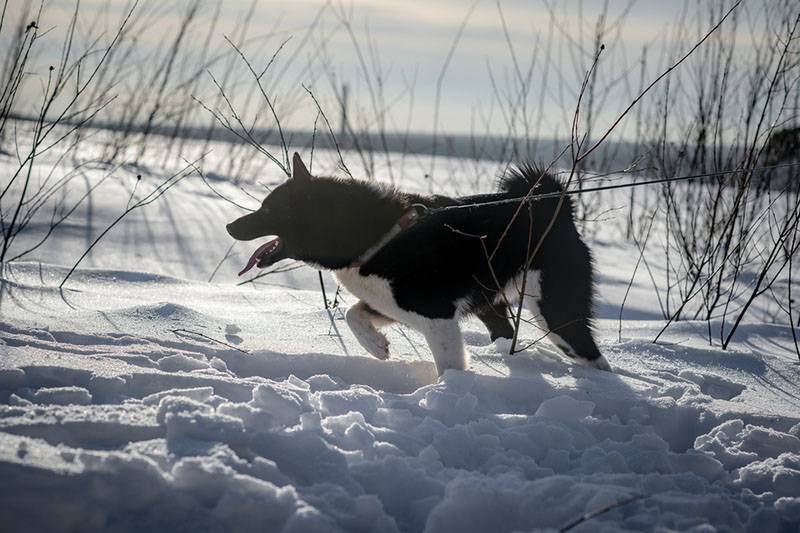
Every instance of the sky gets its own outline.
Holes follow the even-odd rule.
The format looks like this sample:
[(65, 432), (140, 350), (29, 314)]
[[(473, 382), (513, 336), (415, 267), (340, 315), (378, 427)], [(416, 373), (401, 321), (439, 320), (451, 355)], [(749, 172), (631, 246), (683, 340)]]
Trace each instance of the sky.
[[(298, 129), (311, 129), (316, 112), (300, 84), (310, 87), (337, 123), (339, 112), (334, 93), (345, 82), (349, 87), (348, 111), (352, 122), (370, 128), (382, 122), (388, 130), (500, 133), (527, 124), (541, 136), (561, 136), (568, 130), (582, 79), (591, 63), (595, 30), (602, 21), (609, 30), (601, 39), (606, 46), (597, 69), (598, 85), (608, 89), (594, 101), (593, 114), (601, 121), (610, 121), (633, 98), (642, 52), (647, 49), (648, 69), (653, 73), (665, 63), (664, 51), (686, 50), (710, 25), (709, 6), (729, 6), (729, 1), (700, 2), (679, 0), (509, 0), (468, 2), (459, 0), (355, 0), (348, 2), (294, 1), (201, 0), (182, 46), (185, 54), (175, 70), (180, 73), (190, 72), (202, 55), (233, 54), (225, 36), (238, 43), (255, 65), (265, 65), (285, 39), (289, 38), (270, 73), (285, 72), (272, 88), (276, 100), (287, 104), (287, 122)], [(155, 52), (169, 47), (192, 0), (162, 1), (140, 0), (137, 10), (136, 49), (128, 60), (146, 65)], [(105, 43), (131, 4), (131, 0), (83, 0), (79, 5), (78, 27), (84, 43), (98, 37)], [(44, 60), (55, 58), (76, 3), (72, 0), (46, 0), (40, 27), (49, 30)], [(230, 83), (240, 90), (241, 99), (254, 85), (245, 70), (239, 67)], [(29, 0), (9, 0), (9, 20), (19, 19), (27, 7), (35, 10), (38, 4)], [(199, 98), (212, 98), (216, 90), (209, 77), (196, 88)], [(119, 85), (118, 91), (140, 90), (141, 73)], [(212, 75), (223, 76), (225, 69), (222, 61), (207, 68)], [(8, 39), (12, 25), (7, 23), (1, 38)], [(520, 79), (529, 89), (520, 97)]]

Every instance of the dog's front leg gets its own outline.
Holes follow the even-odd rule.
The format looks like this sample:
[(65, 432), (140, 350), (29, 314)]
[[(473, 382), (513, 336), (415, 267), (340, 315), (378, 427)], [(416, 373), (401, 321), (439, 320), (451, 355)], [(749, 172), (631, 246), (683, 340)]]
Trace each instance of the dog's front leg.
[(379, 313), (370, 307), (363, 301), (358, 301), (355, 305), (351, 306), (346, 313), (345, 318), (349, 327), (358, 341), (367, 352), (379, 359), (384, 360), (388, 358), (388, 340), (378, 329), (394, 322), (395, 321)]
[(419, 331), (424, 335), (433, 355), (437, 370), (440, 376), (448, 369), (465, 370), (467, 365), (461, 329), (456, 319), (425, 319), (418, 327)]

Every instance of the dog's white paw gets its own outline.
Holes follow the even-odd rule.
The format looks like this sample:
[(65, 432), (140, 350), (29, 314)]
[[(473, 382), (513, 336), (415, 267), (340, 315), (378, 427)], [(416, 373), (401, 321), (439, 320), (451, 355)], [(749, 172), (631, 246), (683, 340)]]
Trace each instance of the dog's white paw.
[(611, 366), (607, 360), (602, 354), (597, 359), (589, 361), (590, 360), (580, 360), (585, 364), (603, 371), (614, 372)]
[(357, 335), (357, 339), (364, 349), (371, 355), (381, 360), (387, 359), (389, 355), (388, 347), (389, 343), (385, 335), (374, 329), (361, 332), (361, 335)]
[(507, 338), (503, 337), (498, 337), (494, 342), (495, 348), (498, 353), (502, 355), (509, 355), (511, 351), (512, 343), (512, 339)]
[(365, 311), (363, 305), (358, 304), (347, 310), (345, 317), (347, 323), (357, 340), (366, 351), (373, 356), (379, 359), (384, 360), (388, 358), (388, 340), (373, 324), (370, 317)]

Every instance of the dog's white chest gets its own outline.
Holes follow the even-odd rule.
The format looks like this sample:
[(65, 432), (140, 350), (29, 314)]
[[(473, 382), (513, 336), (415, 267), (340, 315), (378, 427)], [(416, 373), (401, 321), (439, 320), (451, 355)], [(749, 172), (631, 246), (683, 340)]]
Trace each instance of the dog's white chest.
[(334, 271), (334, 274), (340, 283), (346, 287), (348, 291), (377, 311), (398, 321), (405, 322), (407, 312), (401, 309), (396, 302), (390, 283), (384, 278), (375, 275), (363, 276), (359, 273), (359, 268), (346, 268)]

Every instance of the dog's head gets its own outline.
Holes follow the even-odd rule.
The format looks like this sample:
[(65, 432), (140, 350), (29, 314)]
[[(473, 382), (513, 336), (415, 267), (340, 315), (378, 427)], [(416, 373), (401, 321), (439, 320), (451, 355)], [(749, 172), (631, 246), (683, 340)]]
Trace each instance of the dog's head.
[(257, 265), (260, 268), (264, 268), (286, 258), (294, 257), (293, 248), (297, 246), (299, 239), (298, 233), (304, 224), (299, 212), (306, 204), (312, 177), (297, 153), (293, 156), (292, 177), (272, 191), (264, 200), (258, 210), (237, 219), (226, 226), (227, 231), (234, 239), (248, 241), (267, 236), (274, 236), (269, 241), (256, 249), (245, 268), (240, 275)]
[(272, 191), (265, 199), (260, 209), (242, 217), (227, 225), (228, 233), (237, 240), (250, 240), (267, 236), (274, 237), (256, 249), (241, 275), (255, 266), (263, 268), (287, 258), (297, 259), (327, 269), (335, 269), (347, 267), (386, 234), (408, 208), (390, 190), (353, 179), (345, 180), (329, 177), (312, 177), (296, 152), (293, 158), (292, 177)]

